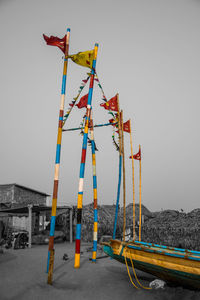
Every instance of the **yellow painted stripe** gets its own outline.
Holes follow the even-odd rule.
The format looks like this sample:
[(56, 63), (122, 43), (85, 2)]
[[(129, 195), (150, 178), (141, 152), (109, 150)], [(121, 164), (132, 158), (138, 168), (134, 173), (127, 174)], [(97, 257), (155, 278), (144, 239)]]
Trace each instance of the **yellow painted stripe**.
[(77, 208), (79, 209), (82, 208), (82, 203), (83, 195), (82, 194), (78, 194)]
[(92, 259), (95, 260), (96, 260), (97, 254), (96, 250), (95, 252), (94, 250), (92, 254)]
[(85, 126), (85, 131), (83, 132), (87, 134), (88, 132), (88, 126)]
[(52, 201), (52, 216), (56, 216), (56, 211), (57, 203), (57, 199), (54, 198)]
[(54, 176), (54, 180), (58, 180), (59, 176), (59, 168), (60, 164), (55, 164), (55, 171)]
[(75, 259), (74, 268), (79, 268), (80, 266), (80, 254), (79, 253), (75, 253)]
[(97, 222), (94, 222), (94, 232), (97, 232), (98, 224)]
[(93, 189), (94, 200), (95, 199), (97, 199), (97, 189)]
[(94, 166), (96, 162), (95, 158), (95, 154), (92, 154), (92, 163)]
[(63, 75), (66, 75), (67, 71), (67, 62), (64, 62), (63, 73)]
[(57, 140), (57, 144), (61, 145), (59, 144), (61, 144), (62, 134), (62, 128), (58, 128), (58, 133)]

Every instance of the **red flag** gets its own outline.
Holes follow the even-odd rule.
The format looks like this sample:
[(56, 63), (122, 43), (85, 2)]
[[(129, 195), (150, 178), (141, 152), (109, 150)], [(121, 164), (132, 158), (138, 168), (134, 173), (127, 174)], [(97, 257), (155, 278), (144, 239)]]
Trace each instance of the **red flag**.
[(126, 121), (123, 125), (123, 130), (126, 132), (130, 133), (130, 120)]
[(100, 104), (100, 106), (104, 107), (106, 110), (110, 110), (119, 112), (118, 111), (118, 106), (117, 99), (117, 95), (115, 96), (105, 103)]
[(49, 37), (43, 34), (44, 40), (46, 41), (47, 45), (55, 46), (59, 47), (64, 54), (65, 54), (66, 44), (66, 35), (61, 39), (57, 37), (51, 36)]
[(87, 93), (85, 96), (81, 97), (79, 103), (75, 105), (80, 109), (84, 107), (86, 107), (87, 109), (88, 95)]
[[(133, 159), (137, 160), (141, 160), (141, 150), (139, 148), (138, 154), (137, 152), (134, 156), (133, 154)], [(132, 158), (132, 156), (128, 157), (131, 158)]]

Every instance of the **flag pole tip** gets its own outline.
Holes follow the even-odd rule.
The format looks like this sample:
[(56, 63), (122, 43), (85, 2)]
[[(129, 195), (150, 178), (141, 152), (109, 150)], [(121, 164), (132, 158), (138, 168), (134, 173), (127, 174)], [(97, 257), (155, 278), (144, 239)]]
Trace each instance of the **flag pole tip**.
[(72, 30), (69, 28), (67, 28), (67, 32), (70, 32)]

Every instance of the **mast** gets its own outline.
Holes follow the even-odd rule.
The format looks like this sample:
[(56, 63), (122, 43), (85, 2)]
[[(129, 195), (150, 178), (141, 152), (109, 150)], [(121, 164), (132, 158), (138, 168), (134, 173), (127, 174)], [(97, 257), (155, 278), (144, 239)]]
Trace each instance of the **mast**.
[(85, 165), (86, 157), (87, 145), (88, 131), (89, 123), (91, 112), (92, 97), (93, 91), (94, 79), (96, 63), (97, 54), (98, 48), (98, 44), (95, 44), (94, 51), (94, 57), (92, 67), (89, 90), (87, 106), (86, 114), (84, 131), (82, 147), (82, 151), (80, 168), (79, 185), (78, 193), (77, 206), (77, 219), (76, 232), (75, 253), (75, 258), (74, 267), (79, 269), (80, 265), (80, 253), (81, 231), (81, 226), (82, 210), (83, 188), (84, 181)]
[[(142, 216), (141, 212), (142, 208), (141, 203), (141, 158), (140, 156), (139, 165), (139, 241), (141, 241), (141, 233), (142, 219), (141, 214)], [(139, 151), (141, 154), (141, 145), (139, 145)]]
[(113, 239), (117, 238), (116, 237), (117, 218), (118, 217), (119, 203), (120, 194), (121, 184), (121, 178), (122, 160), (121, 137), (122, 133), (121, 132), (121, 118), (120, 114), (119, 99), (119, 94), (117, 94), (117, 98), (118, 112), (118, 122), (119, 140), (119, 172), (118, 183), (117, 198), (116, 202), (115, 217), (114, 224), (113, 235)]
[(132, 134), (131, 127), (131, 119), (130, 122), (130, 141), (131, 151), (132, 167), (132, 177), (133, 193), (133, 240), (135, 240), (135, 194), (134, 179), (134, 165), (133, 150)]
[(54, 257), (54, 235), (55, 231), (56, 213), (57, 205), (58, 189), (59, 177), (60, 159), (61, 151), (62, 131), (64, 108), (65, 96), (66, 86), (67, 68), (68, 62), (67, 55), (68, 57), (69, 47), (70, 30), (68, 27), (67, 31), (66, 44), (65, 56), (63, 70), (62, 84), (61, 95), (61, 99), (59, 117), (57, 140), (56, 154), (55, 165), (54, 181), (53, 190), (52, 209), (51, 220), (50, 229), (49, 246), (47, 263), (48, 281), (47, 279), (48, 284), (52, 284), (53, 271)]
[(125, 241), (125, 237), (126, 223), (126, 193), (125, 176), (125, 160), (124, 143), (124, 136), (123, 119), (123, 110), (121, 110), (121, 115), (122, 137), (122, 153), (123, 169), (123, 241)]
[(97, 200), (97, 186), (96, 167), (96, 160), (95, 147), (94, 136), (93, 121), (91, 116), (90, 123), (91, 142), (92, 157), (92, 161), (93, 179), (93, 198), (94, 212), (94, 216), (93, 235), (93, 249), (92, 258), (92, 262), (96, 262), (97, 251), (97, 247), (98, 229), (98, 219)]

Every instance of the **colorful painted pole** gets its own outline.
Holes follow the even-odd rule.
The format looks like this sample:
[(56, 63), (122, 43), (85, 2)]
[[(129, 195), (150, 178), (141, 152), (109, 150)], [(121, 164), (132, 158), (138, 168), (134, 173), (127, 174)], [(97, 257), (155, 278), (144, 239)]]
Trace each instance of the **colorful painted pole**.
[(130, 122), (130, 141), (131, 151), (132, 167), (132, 176), (133, 192), (133, 240), (135, 240), (135, 194), (134, 179), (134, 165), (133, 150), (132, 136), (131, 127), (131, 119)]
[(121, 140), (121, 134), (122, 136), (121, 127), (121, 119), (119, 111), (120, 111), (119, 102), (119, 94), (117, 94), (118, 112), (118, 119), (119, 141), (119, 170), (118, 183), (117, 198), (116, 202), (115, 217), (114, 224), (113, 235), (113, 239), (117, 238), (116, 237), (117, 220), (119, 207), (120, 192), (121, 186), (121, 177), (122, 161), (122, 157)]
[[(142, 217), (141, 209), (142, 211), (141, 200), (141, 159), (140, 157), (139, 164), (139, 241), (141, 241), (141, 230), (142, 222), (142, 218), (141, 215)], [(139, 150), (141, 154), (141, 147), (139, 144)]]
[(121, 115), (122, 137), (122, 154), (123, 170), (123, 241), (125, 241), (125, 237), (126, 223), (126, 193), (125, 176), (125, 159), (124, 142), (124, 138), (123, 121), (123, 111), (121, 111)]
[(94, 211), (94, 216), (93, 235), (93, 249), (92, 258), (92, 262), (96, 262), (97, 252), (97, 247), (98, 229), (98, 219), (97, 200), (97, 186), (96, 167), (96, 162), (95, 145), (94, 138), (93, 121), (91, 117), (90, 121), (90, 125), (91, 141), (92, 159), (93, 177), (93, 193)]
[(77, 204), (77, 219), (76, 232), (75, 253), (75, 260), (74, 267), (79, 269), (80, 265), (80, 253), (81, 231), (81, 224), (82, 210), (83, 188), (84, 178), (85, 166), (86, 156), (87, 146), (88, 132), (88, 128), (90, 117), (91, 112), (92, 96), (93, 92), (94, 78), (96, 63), (98, 47), (98, 44), (95, 44), (94, 51), (94, 57), (92, 67), (89, 90), (86, 115), (84, 131), (82, 148), (82, 152), (80, 168), (79, 186)]
[(59, 116), (58, 132), (57, 137), (57, 144), (56, 153), (55, 166), (54, 181), (53, 192), (52, 207), (52, 211), (50, 229), (49, 245), (48, 256), (47, 264), (48, 280), (48, 284), (52, 284), (53, 269), (54, 259), (54, 237), (55, 229), (56, 213), (57, 203), (58, 187), (59, 177), (60, 157), (61, 151), (62, 129), (63, 121), (64, 109), (65, 95), (66, 85), (67, 69), (68, 59), (65, 57), (68, 56), (69, 47), (70, 29), (68, 28), (67, 30), (66, 47), (64, 63), (63, 72), (62, 83), (61, 96), (61, 100)]

